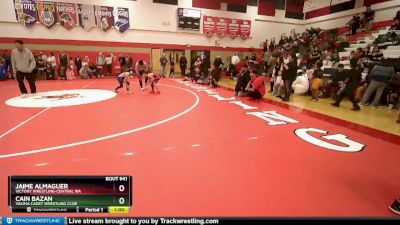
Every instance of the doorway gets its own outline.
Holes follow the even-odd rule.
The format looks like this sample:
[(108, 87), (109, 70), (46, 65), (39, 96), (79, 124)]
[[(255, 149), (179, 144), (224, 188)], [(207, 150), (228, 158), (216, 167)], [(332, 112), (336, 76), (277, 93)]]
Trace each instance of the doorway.
[(168, 60), (168, 63), (166, 68), (167, 72), (167, 74), (169, 74), (170, 68), (170, 63), (173, 59), (174, 63), (174, 75), (181, 74), (179, 63), (179, 60), (182, 55), (183, 55), (184, 51), (185, 50), (173, 49), (165, 49), (164, 48), (163, 53), (165, 53)]

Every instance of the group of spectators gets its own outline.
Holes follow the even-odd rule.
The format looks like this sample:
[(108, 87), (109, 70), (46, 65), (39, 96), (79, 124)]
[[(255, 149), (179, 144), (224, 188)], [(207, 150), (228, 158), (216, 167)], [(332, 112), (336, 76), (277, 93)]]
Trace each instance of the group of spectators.
[[(293, 31), (288, 38), (284, 33), (277, 44), (274, 39), (265, 42), (263, 57), (253, 56), (237, 63), (232, 55), (232, 61), (227, 71), (233, 73), (232, 77), (237, 80), (235, 91), (235, 95), (242, 96), (254, 96), (252, 86), (258, 86), (258, 81), (254, 83), (253, 78), (263, 74), (263, 80), (266, 85), (270, 80), (270, 91), (272, 95), (280, 98), (284, 101), (289, 101), (292, 93), (309, 94), (312, 101), (317, 102), (320, 97), (330, 97), (334, 99), (333, 106), (339, 106), (340, 102), (346, 97), (354, 104), (352, 110), (357, 111), (362, 107), (368, 105), (375, 108), (384, 105), (391, 107), (399, 107), (400, 85), (400, 76), (399, 59), (385, 59), (381, 46), (374, 44), (367, 44), (365, 48), (358, 48), (350, 53), (348, 59), (350, 66), (346, 66), (340, 63), (339, 48), (340, 43), (335, 39), (327, 43), (323, 43), (324, 31), (318, 28), (311, 28), (301, 34), (297, 34)], [(398, 29), (400, 17), (398, 13), (390, 30)], [(368, 7), (364, 18), (374, 14)], [(259, 87), (258, 99), (263, 96), (264, 89)], [(236, 69), (241, 66), (239, 74), (235, 74)]]
[(185, 75), (185, 80), (189, 80), (196, 83), (201, 84), (209, 84), (214, 87), (217, 87), (220, 80), (223, 69), (224, 64), (222, 59), (221, 56), (216, 56), (216, 57), (213, 62), (214, 63), (210, 63), (210, 60), (208, 55), (203, 55), (198, 57), (197, 57), (192, 64), (190, 68), (190, 72)]
[[(171, 56), (169, 62), (166, 56), (166, 53), (163, 53), (159, 61), (160, 63), (161, 68), (160, 75), (161, 73), (162, 77), (166, 77), (168, 75), (169, 78), (174, 76), (175, 74), (175, 58)], [(181, 74), (183, 77), (186, 73), (187, 65), (188, 61), (186, 57), (185, 52), (183, 52), (181, 56), (179, 58), (179, 64), (181, 72)], [(170, 66), (170, 70), (168, 74), (167, 75), (166, 68), (167, 64), (171, 65)]]
[[(80, 78), (84, 79), (93, 78), (99, 78), (113, 75), (114, 70), (113, 66), (118, 59), (119, 66), (121, 71), (116, 71), (116, 73), (132, 70), (134, 66), (132, 56), (128, 54), (120, 54), (117, 59), (112, 53), (105, 54), (100, 51), (93, 62), (88, 55), (82, 58), (78, 53), (74, 56), (69, 56), (67, 52), (62, 51), (56, 56), (52, 51), (47, 55), (41, 51), (38, 52), (32, 52), (36, 65), (32, 73), (35, 75), (36, 79), (51, 80), (59, 79), (60, 80), (71, 80)], [(15, 78), (15, 71), (12, 66), (11, 60), (11, 56), (7, 50), (3, 50), (0, 60), (0, 80), (13, 79)]]
[(355, 35), (358, 31), (362, 30), (371, 31), (373, 21), (375, 16), (375, 12), (372, 10), (370, 6), (367, 6), (365, 12), (361, 13), (358, 15), (353, 16), (353, 17), (346, 25), (346, 27), (348, 27), (351, 35)]

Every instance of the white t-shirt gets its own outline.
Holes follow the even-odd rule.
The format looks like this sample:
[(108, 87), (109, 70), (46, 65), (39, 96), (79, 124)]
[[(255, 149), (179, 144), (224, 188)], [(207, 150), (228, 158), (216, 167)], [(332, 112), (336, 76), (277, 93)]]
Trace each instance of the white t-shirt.
[(50, 63), (52, 67), (55, 67), (56, 65), (56, 60), (55, 56), (49, 56), (47, 60), (48, 62), (49, 63)]
[(232, 56), (231, 62), (233, 65), (237, 65), (240, 61), (240, 59), (237, 55), (233, 55), (235, 56)]
[(111, 55), (110, 57), (107, 57), (105, 58), (106, 64), (110, 65), (108, 64), (112, 64), (113, 57)]

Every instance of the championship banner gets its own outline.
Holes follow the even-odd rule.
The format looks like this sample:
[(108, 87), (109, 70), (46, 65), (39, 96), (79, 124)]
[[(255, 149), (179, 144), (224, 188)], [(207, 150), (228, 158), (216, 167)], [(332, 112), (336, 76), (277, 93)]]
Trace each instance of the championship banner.
[(99, 27), (104, 31), (106, 31), (111, 28), (114, 24), (113, 7), (99, 6), (95, 6), (95, 12), (96, 22)]
[(332, 0), (331, 2), (331, 6), (334, 5), (336, 5), (341, 4), (346, 2), (350, 2), (352, 0)]
[(16, 18), (18, 22), (22, 23), (24, 26), (29, 25), (31, 25), (37, 22), (37, 14), (34, 0), (14, 0), (14, 5)]
[(331, 3), (331, 0), (308, 0), (304, 2), (303, 11), (303, 13), (305, 13), (316, 10), (328, 7), (330, 7)]
[(43, 24), (48, 28), (51, 28), (56, 22), (56, 9), (55, 4), (56, 3), (52, 2), (43, 1), (45, 2), (38, 1), (40, 2), (36, 2), (36, 6), (38, 15), (39, 22)]
[(73, 28), (77, 24), (76, 11), (75, 4), (71, 3), (63, 3), (59, 2), (56, 4), (57, 14), (57, 19), (63, 27), (64, 27), (69, 30)]
[(235, 39), (239, 34), (239, 25), (240, 27), (241, 20), (237, 19), (229, 19), (228, 24), (228, 33), (230, 38)]
[(222, 39), (227, 35), (228, 35), (228, 19), (226, 18), (215, 18), (217, 21), (217, 33), (218, 37)]
[(129, 16), (129, 9), (127, 8), (123, 8), (119, 7), (117, 8), (117, 12), (115, 15), (115, 25), (114, 25), (116, 29), (122, 33), (126, 31), (130, 27)]
[(203, 33), (209, 38), (211, 38), (217, 31), (217, 27), (216, 18), (209, 16), (203, 16)]
[(87, 31), (88, 31), (96, 25), (95, 15), (94, 11), (94, 7), (93, 5), (77, 4), (77, 10), (79, 23), (82, 28)]
[(246, 39), (250, 37), (251, 25), (251, 20), (241, 20), (239, 24), (239, 35), (243, 38), (241, 39)]

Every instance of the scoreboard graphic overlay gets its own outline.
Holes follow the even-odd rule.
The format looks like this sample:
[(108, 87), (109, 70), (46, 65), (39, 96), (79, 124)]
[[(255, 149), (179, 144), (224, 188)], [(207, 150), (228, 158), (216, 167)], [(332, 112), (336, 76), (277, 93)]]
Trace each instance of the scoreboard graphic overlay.
[(81, 213), (128, 213), (132, 204), (132, 176), (9, 176), (8, 184), (9, 186), (9, 193), (8, 204), (13, 213), (24, 213), (28, 212), (37, 213), (58, 213), (62, 212)]

